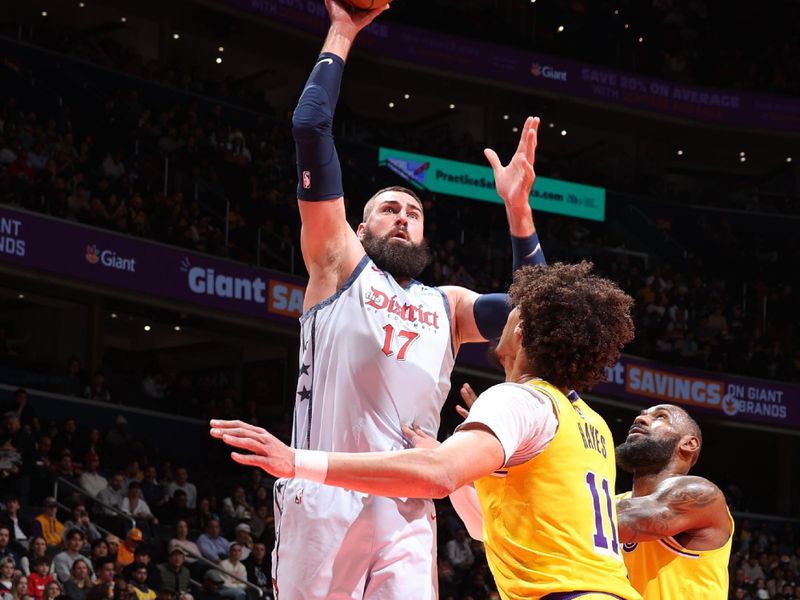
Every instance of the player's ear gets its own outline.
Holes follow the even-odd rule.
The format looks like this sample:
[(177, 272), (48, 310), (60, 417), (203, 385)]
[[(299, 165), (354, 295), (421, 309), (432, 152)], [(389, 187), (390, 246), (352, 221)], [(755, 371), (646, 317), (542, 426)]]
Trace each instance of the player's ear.
[(364, 235), (364, 234), (366, 227), (365, 223), (361, 222), (358, 226), (356, 232), (358, 239), (363, 241)]
[(681, 439), (680, 446), (681, 450), (687, 453), (695, 454), (695, 453), (699, 452), (700, 446), (700, 441), (696, 436), (692, 435), (686, 435)]

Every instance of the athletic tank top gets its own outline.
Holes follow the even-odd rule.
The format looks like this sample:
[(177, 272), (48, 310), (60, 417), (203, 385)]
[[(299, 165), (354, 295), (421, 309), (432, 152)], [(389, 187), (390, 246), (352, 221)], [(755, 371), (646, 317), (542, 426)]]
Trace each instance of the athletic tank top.
[(444, 292), (413, 280), (405, 289), (388, 273), (379, 269), (366, 255), (336, 294), (307, 311), (301, 318), (301, 338), (299, 375), (296, 393), (292, 446), (296, 448), (339, 452), (398, 451), (407, 447), (400, 427), (415, 422), (431, 435), (436, 435), (440, 421), (440, 412), (450, 388), (450, 375), (455, 362), (449, 306)]
[[(733, 518), (728, 514), (731, 525), (731, 533), (725, 544), (720, 548), (708, 551), (690, 550), (683, 547), (672, 537), (651, 541), (623, 545), (623, 555), (632, 584), (642, 595), (645, 600), (671, 600), (684, 598), (694, 600), (725, 600), (728, 596), (728, 568), (734, 529)], [(631, 491), (620, 495), (618, 499), (630, 498)]]
[(612, 436), (604, 420), (577, 396), (571, 401), (552, 385), (542, 380), (533, 380), (524, 384), (550, 399), (560, 421), (555, 436), (542, 453), (522, 464), (481, 479), (474, 483), (482, 506), (486, 555), (501, 596), (508, 600), (535, 600), (554, 593), (580, 591), (608, 593), (626, 600), (636, 600), (640, 598), (628, 581), (617, 534), (614, 490), (616, 469)]

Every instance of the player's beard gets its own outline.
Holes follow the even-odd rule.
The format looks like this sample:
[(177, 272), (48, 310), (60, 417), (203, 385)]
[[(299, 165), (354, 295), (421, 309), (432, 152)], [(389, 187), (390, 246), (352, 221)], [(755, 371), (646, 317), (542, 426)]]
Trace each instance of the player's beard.
[(391, 234), (380, 236), (371, 233), (369, 229), (365, 229), (362, 241), (363, 246), (367, 254), (379, 268), (389, 273), (396, 279), (400, 280), (410, 278), (415, 278), (421, 274), (430, 261), (430, 253), (426, 239), (417, 244), (392, 241)]
[(646, 473), (657, 472), (664, 468), (672, 459), (681, 437), (655, 439), (648, 435), (643, 435), (618, 445), (615, 450), (616, 460), (619, 467), (628, 473)]

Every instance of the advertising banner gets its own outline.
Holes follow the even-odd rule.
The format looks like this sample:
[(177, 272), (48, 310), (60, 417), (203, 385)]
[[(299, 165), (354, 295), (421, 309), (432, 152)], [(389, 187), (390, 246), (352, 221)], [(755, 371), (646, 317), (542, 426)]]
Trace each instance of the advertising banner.
[[(379, 152), (379, 165), (385, 165), (413, 183), (433, 192), (477, 200), (502, 204), (502, 199), (496, 194), (493, 172), (489, 166), (461, 162), (380, 147)], [(536, 210), (604, 222), (606, 193), (603, 188), (537, 176), (529, 201)]]
[[(594, 102), (657, 113), (707, 124), (724, 124), (759, 129), (786, 131), (800, 131), (800, 99), (795, 98), (691, 86), (527, 51), (434, 32), (379, 19), (361, 34), (357, 48), (388, 58), (442, 70), (463, 76), (505, 83), (510, 85), (588, 100)], [(316, 0), (222, 0), (227, 4), (262, 16), (279, 23), (322, 35), (327, 27), (327, 16), (323, 2)]]
[[(181, 301), (203, 307), (296, 325), (302, 310), (306, 281), (222, 259), (0, 206), (0, 262), (56, 274), (161, 298)], [(607, 379), (594, 388), (593, 393), (637, 403), (644, 407), (660, 403), (679, 404), (723, 419), (791, 428), (800, 428), (800, 385), (676, 367), (625, 355), (613, 368), (607, 369)], [(473, 344), (462, 347), (458, 359), (461, 364), (485, 370), (496, 370), (487, 359), (487, 344)]]
[(644, 405), (653, 405), (663, 403), (683, 405), (725, 419), (795, 428), (800, 427), (800, 385), (669, 366), (659, 363), (624, 355), (612, 369), (607, 369), (607, 380), (594, 388), (593, 393), (640, 402)]
[[(656, 404), (674, 404), (683, 406), (692, 412), (697, 411), (721, 419), (744, 423), (754, 423), (794, 429), (800, 427), (800, 385), (672, 366), (624, 354), (613, 368), (606, 369), (606, 379), (591, 390), (593, 395), (628, 401), (640, 405), (643, 409)], [(499, 366), (492, 366), (488, 357), (489, 349), (488, 344), (470, 344), (462, 347), (458, 356), (459, 364), (485, 370), (500, 372)]]
[(302, 311), (305, 281), (265, 270), (181, 249), (0, 206), (0, 261), (153, 296), (186, 302), (208, 308), (295, 324)]

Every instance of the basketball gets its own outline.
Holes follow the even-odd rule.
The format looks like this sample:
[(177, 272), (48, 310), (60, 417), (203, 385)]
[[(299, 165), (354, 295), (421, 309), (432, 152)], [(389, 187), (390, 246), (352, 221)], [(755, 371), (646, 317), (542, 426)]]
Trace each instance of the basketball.
[(362, 10), (370, 10), (379, 8), (391, 2), (391, 0), (345, 0), (348, 4), (357, 9)]

